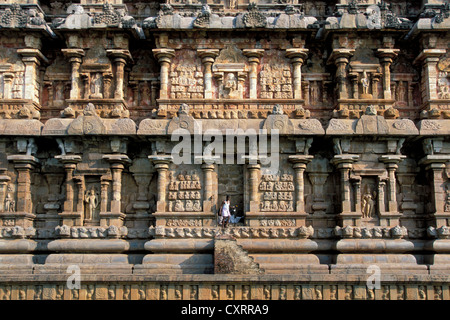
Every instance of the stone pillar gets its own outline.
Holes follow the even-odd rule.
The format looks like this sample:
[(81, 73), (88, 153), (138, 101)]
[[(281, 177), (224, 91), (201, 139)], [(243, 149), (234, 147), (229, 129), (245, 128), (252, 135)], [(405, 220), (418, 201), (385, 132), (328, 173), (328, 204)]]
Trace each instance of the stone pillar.
[(385, 198), (385, 190), (386, 182), (383, 178), (382, 180), (379, 176), (378, 181), (378, 204), (379, 214), (381, 218), (385, 213), (386, 211)]
[(351, 213), (351, 206), (350, 195), (351, 191), (350, 178), (349, 180), (350, 175), (350, 171), (352, 168), (352, 163), (359, 159), (359, 155), (345, 154), (340, 155), (335, 155), (332, 163), (337, 167), (340, 172), (341, 178), (340, 177), (341, 189), (341, 214), (347, 214)]
[(83, 49), (62, 49), (63, 54), (68, 57), (72, 67), (71, 74), (71, 84), (70, 99), (81, 99), (80, 93), (81, 95), (80, 88), (80, 67), (82, 62), (82, 58), (83, 58), (85, 54)]
[(19, 225), (25, 228), (33, 226), (31, 219), (35, 217), (32, 212), (33, 206), (31, 188), (31, 174), (39, 163), (39, 160), (35, 157), (31, 155), (17, 154), (19, 155), (13, 155), (7, 156), (7, 160), (13, 162), (14, 166), (18, 173), (17, 182), (17, 194), (16, 211), (14, 215), (17, 216), (16, 225)]
[(359, 92), (358, 77), (358, 73), (351, 73), (349, 76), (351, 80), (352, 84), (352, 89), (353, 93), (352, 98), (355, 99), (359, 99)]
[(110, 73), (104, 73), (103, 76), (103, 97), (106, 99), (110, 99), (111, 97), (111, 84), (113, 77), (114, 76)]
[(5, 198), (7, 193), (7, 188), (8, 184), (11, 179), (7, 174), (6, 176), (7, 169), (3, 168), (1, 168), (0, 171), (0, 212), (4, 212), (5, 210), (4, 206), (5, 202)]
[(212, 203), (214, 193), (213, 186), (213, 173), (215, 169), (215, 165), (213, 164), (208, 164), (206, 163), (202, 165), (202, 169), (204, 174), (204, 192), (203, 211), (206, 212), (210, 212), (213, 204)]
[(424, 166), (429, 175), (431, 197), (430, 201), (432, 205), (432, 211), (429, 216), (433, 217), (436, 228), (443, 226), (450, 226), (450, 212), (445, 212), (446, 193), (444, 187), (445, 180), (444, 176), (444, 172), (446, 168), (446, 163), (450, 161), (450, 155), (428, 155), (419, 161), (419, 165)]
[(3, 74), (4, 86), (4, 93), (3, 98), (6, 99), (12, 99), (12, 83), (14, 78), (14, 74), (10, 73), (5, 73)]
[(372, 73), (372, 80), (371, 78), (372, 84), (372, 95), (374, 99), (378, 99), (378, 84), (382, 77), (382, 74), (380, 73)]
[(248, 183), (249, 187), (249, 201), (250, 205), (249, 212), (256, 212), (260, 210), (259, 203), (259, 195), (258, 191), (259, 183), (259, 176), (261, 165), (260, 167), (259, 161), (252, 161), (249, 155), (247, 165), (247, 169), (249, 173)]
[(172, 156), (166, 155), (157, 155), (155, 156), (147, 156), (153, 164), (158, 173), (157, 186), (158, 193), (157, 202), (157, 207), (156, 212), (166, 212), (166, 200), (167, 178), (167, 172), (169, 168), (169, 165), (173, 160)]
[[(80, 175), (78, 176), (74, 176), (73, 179), (75, 186), (76, 184), (77, 190), (77, 202), (76, 208), (77, 216), (75, 225), (82, 225), (84, 224), (85, 204), (84, 202), (85, 198), (85, 193), (86, 189), (84, 176)], [(91, 220), (93, 220), (93, 216), (92, 215)]]
[(398, 167), (398, 163), (403, 160), (407, 156), (399, 155), (385, 155), (380, 157), (380, 161), (386, 164), (388, 172), (388, 211), (391, 213), (398, 213), (398, 208), (396, 196), (396, 179), (395, 172)]
[(66, 176), (65, 185), (66, 193), (65, 200), (63, 206), (63, 211), (69, 213), (74, 212), (74, 188), (73, 173), (76, 168), (76, 164), (81, 161), (81, 156), (75, 155), (58, 155), (54, 157), (59, 160), (64, 166), (66, 172)]
[(122, 177), (122, 173), (125, 164), (127, 164), (131, 162), (128, 156), (123, 154), (109, 154), (103, 156), (103, 160), (104, 159), (109, 162), (112, 174), (112, 194), (111, 209), (111, 213), (117, 214), (121, 213), (121, 203), (122, 183), (121, 185)]
[(173, 49), (160, 48), (152, 50), (154, 55), (158, 60), (161, 67), (160, 72), (160, 94), (159, 99), (168, 99), (169, 97), (168, 89), (169, 77), (169, 72), (172, 59), (175, 55)]
[(46, 222), (47, 227), (56, 227), (58, 224), (59, 217), (57, 213), (60, 208), (58, 201), (58, 197), (60, 193), (60, 186), (62, 182), (63, 175), (59, 173), (46, 173), (45, 176), (47, 183), (49, 187), (49, 193), (47, 201), (49, 201), (43, 206), (46, 211), (46, 218), (47, 224)]
[(286, 57), (289, 58), (293, 67), (293, 87), (294, 99), (302, 99), (302, 88), (301, 67), (307, 57), (309, 50), (301, 48), (290, 48), (286, 50)]
[(384, 91), (383, 95), (384, 99), (392, 99), (391, 86), (391, 82), (390, 67), (392, 63), (394, 58), (398, 55), (399, 49), (392, 49), (382, 48), (377, 50), (377, 54), (380, 59), (380, 62), (382, 66), (383, 80), (383, 89)]
[(293, 168), (295, 172), (295, 183), (296, 191), (295, 189), (296, 205), (296, 212), (305, 213), (304, 190), (304, 172), (307, 165), (314, 157), (310, 155), (293, 155), (289, 157), (289, 161), (293, 163)]
[(313, 200), (312, 209), (314, 214), (321, 214), (325, 213), (328, 206), (325, 200), (323, 192), (324, 192), (323, 188), (329, 174), (326, 172), (309, 172), (308, 175), (313, 187)]
[(336, 79), (338, 83), (339, 89), (339, 94), (338, 99), (348, 99), (348, 91), (346, 83), (347, 72), (346, 71), (347, 64), (349, 63), (349, 59), (353, 54), (355, 50), (353, 49), (349, 49), (337, 48), (339, 49), (334, 49), (329, 59), (329, 63), (333, 63), (337, 66), (336, 75)]
[(353, 183), (354, 188), (355, 200), (355, 211), (357, 212), (361, 212), (361, 177), (356, 177), (351, 179)]
[(25, 49), (18, 49), (17, 52), (22, 56), (22, 60), (25, 66), (24, 87), (24, 99), (28, 99), (38, 103), (40, 102), (39, 99), (40, 88), (39, 83), (39, 67), (42, 62), (48, 63), (47, 58), (37, 49), (32, 49), (29, 48)]
[(115, 84), (114, 99), (123, 100), (124, 98), (124, 72), (125, 66), (128, 60), (131, 60), (131, 56), (128, 50), (112, 49), (111, 50), (107, 50), (107, 54), (112, 58), (116, 67)]
[(422, 84), (425, 91), (425, 101), (434, 100), (438, 98), (437, 93), (437, 64), (439, 61), (440, 57), (446, 53), (446, 49), (424, 49), (415, 60), (414, 64), (418, 63), (422, 63), (422, 77), (423, 81)]
[(252, 99), (257, 99), (257, 86), (258, 80), (257, 82), (258, 74), (258, 65), (260, 62), (260, 58), (264, 53), (264, 49), (244, 49), (243, 54), (248, 57), (249, 65), (250, 63), (249, 78), (249, 98)]
[(138, 172), (132, 174), (136, 182), (138, 189), (136, 201), (133, 204), (133, 208), (135, 209), (136, 215), (135, 227), (140, 226), (144, 227), (148, 226), (148, 221), (149, 211), (150, 205), (148, 199), (148, 188), (151, 180), (154, 174), (148, 173), (144, 173)]
[(214, 63), (215, 57), (217, 57), (219, 53), (219, 50), (215, 49), (201, 49), (197, 50), (198, 55), (201, 59), (204, 67), (204, 98), (207, 99), (213, 99), (212, 80), (213, 75), (212, 72), (212, 64)]
[(102, 177), (100, 182), (101, 184), (101, 195), (100, 208), (100, 212), (107, 212), (108, 210), (108, 189), (111, 182), (112, 181), (103, 177)]

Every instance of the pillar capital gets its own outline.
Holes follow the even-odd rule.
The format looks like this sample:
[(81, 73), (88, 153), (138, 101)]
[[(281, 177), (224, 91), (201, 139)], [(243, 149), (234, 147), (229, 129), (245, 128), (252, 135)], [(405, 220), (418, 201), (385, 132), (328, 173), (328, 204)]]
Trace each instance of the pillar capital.
[(402, 161), (402, 160), (406, 158), (406, 156), (402, 155), (384, 155), (380, 157), (379, 160), (380, 161), (386, 164), (390, 167), (394, 167), (396, 168), (398, 163)]
[(169, 155), (150, 155), (152, 156), (148, 156), (148, 158), (155, 166), (158, 165), (168, 165), (173, 161), (173, 157)]
[(243, 49), (243, 55), (249, 58), (249, 62), (254, 62), (259, 63), (259, 58), (261, 58), (262, 57), (264, 53), (264, 49)]
[(131, 163), (131, 161), (127, 155), (123, 154), (106, 154), (108, 155), (103, 155), (103, 157), (101, 157), (110, 163), (112, 164), (110, 165), (115, 165), (119, 164), (123, 166)]
[(450, 155), (427, 155), (419, 161), (419, 165), (423, 165), (428, 169), (432, 168), (430, 169), (437, 168), (435, 169), (441, 168), (441, 169), (445, 168), (445, 164), (450, 161)]
[(355, 50), (354, 49), (338, 48), (337, 49), (333, 49), (333, 50), (328, 60), (328, 63), (337, 63), (342, 61), (343, 62), (347, 63), (349, 58), (354, 55)]
[(381, 57), (381, 62), (387, 62), (391, 63), (393, 58), (394, 59), (397, 56), (400, 51), (399, 49), (383, 48), (379, 48), (381, 49), (377, 49), (377, 55), (380, 59)]
[(65, 165), (68, 164), (76, 164), (80, 162), (81, 162), (81, 156), (77, 155), (58, 155), (54, 158), (57, 159), (62, 163)]
[(351, 168), (351, 164), (359, 159), (359, 155), (349, 154), (342, 154), (340, 155), (335, 155), (331, 162), (339, 168), (347, 168), (347, 167)]
[(290, 49), (286, 49), (286, 57), (292, 60), (290, 61), (294, 63), (296, 62), (303, 63), (305, 59), (306, 59), (308, 55), (309, 49), (301, 48), (288, 48)]
[(39, 64), (41, 61), (47, 64), (49, 63), (48, 59), (42, 54), (40, 50), (36, 49), (26, 48), (24, 49), (19, 49), (18, 48), (17, 53), (21, 55), (24, 62), (34, 62)]
[(201, 58), (203, 63), (208, 62), (214, 62), (215, 56), (216, 58), (219, 54), (219, 50), (217, 49), (197, 49), (197, 53), (200, 58)]
[(84, 57), (85, 53), (83, 49), (78, 49), (72, 48), (70, 49), (63, 49), (61, 50), (66, 57), (68, 57), (72, 62), (72, 59), (78, 60), (79, 59), (81, 63), (81, 59)]
[(161, 62), (166, 62), (171, 63), (172, 58), (175, 56), (175, 50), (173, 49), (162, 48), (158, 48), (156, 49), (152, 49), (152, 51), (154, 55), (158, 60), (161, 64)]
[(447, 50), (443, 49), (424, 49), (416, 58), (413, 63), (414, 64), (420, 63), (421, 62), (425, 60), (430, 62), (433, 61), (437, 62), (441, 56), (445, 54)]
[[(24, 165), (28, 167), (29, 166), (35, 166), (39, 164), (39, 159), (31, 155), (9, 155), (11, 156), (7, 156), (7, 160), (10, 161), (12, 161), (16, 166), (22, 166)], [(30, 167), (29, 167), (30, 169), (32, 168)]]
[(121, 61), (125, 63), (129, 61), (132, 61), (132, 58), (130, 53), (129, 50), (121, 49), (108, 49), (107, 51), (106, 49), (107, 55), (116, 60)]
[(306, 167), (306, 166), (309, 162), (313, 160), (314, 156), (310, 155), (292, 155), (288, 157), (289, 162), (291, 162), (295, 165), (293, 165), (294, 169), (297, 167), (303, 166)]

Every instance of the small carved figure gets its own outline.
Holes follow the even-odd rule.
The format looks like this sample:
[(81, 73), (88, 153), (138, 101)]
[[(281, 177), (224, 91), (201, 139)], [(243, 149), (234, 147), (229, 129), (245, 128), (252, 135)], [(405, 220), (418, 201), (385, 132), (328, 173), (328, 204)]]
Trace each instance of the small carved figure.
[(234, 290), (233, 286), (227, 286), (227, 298), (230, 300), (234, 299)]
[(183, 202), (181, 200), (177, 200), (175, 203), (174, 211), (180, 212), (181, 211), (185, 211)]
[(223, 87), (223, 98), (229, 99), (238, 98), (237, 92), (238, 86), (235, 74), (233, 73), (228, 73), (224, 82)]
[(11, 194), (12, 190), (11, 186), (8, 186), (8, 191), (7, 195), (5, 199), (5, 203), (4, 210), (7, 212), (15, 212), (15, 201), (12, 195)]
[(362, 76), (361, 81), (363, 92), (363, 94), (368, 94), (369, 84), (369, 79), (367, 75), (366, 71), (363, 71), (363, 75)]
[(97, 207), (98, 207), (99, 203), (99, 201), (97, 193), (96, 193), (94, 188), (92, 187), (90, 190), (86, 191), (84, 200), (86, 204), (85, 213), (85, 219), (89, 220), (94, 219), (94, 215)]
[(373, 195), (368, 192), (365, 194), (364, 194), (362, 202), (362, 217), (365, 218), (372, 218), (374, 215), (374, 203), (375, 193), (374, 191)]
[(242, 297), (243, 300), (248, 300), (249, 298), (250, 291), (250, 287), (248, 286), (243, 286), (243, 290)]
[(269, 300), (271, 296), (270, 291), (270, 286), (264, 286), (264, 298), (267, 300)]

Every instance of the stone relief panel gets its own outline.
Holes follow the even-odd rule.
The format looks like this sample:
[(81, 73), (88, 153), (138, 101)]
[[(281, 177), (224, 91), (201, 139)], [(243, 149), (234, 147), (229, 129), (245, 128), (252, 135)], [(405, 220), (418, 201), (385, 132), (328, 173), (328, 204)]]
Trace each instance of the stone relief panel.
[(195, 51), (189, 50), (180, 50), (171, 66), (171, 70), (169, 75), (170, 91), (170, 99), (202, 99), (204, 96), (204, 86), (203, 82), (204, 80), (201, 62), (196, 56)]
[(202, 211), (202, 184), (199, 171), (194, 170), (188, 171), (178, 171), (169, 173), (168, 196), (168, 212), (198, 212)]
[(106, 51), (100, 41), (95, 42), (95, 37), (91, 43), (87, 44), (92, 46), (87, 50), (80, 69), (80, 74), (82, 81), (82, 91), (80, 99), (108, 99), (112, 97), (111, 82), (113, 77), (111, 63), (107, 56)]
[(378, 196), (376, 178), (370, 177), (362, 177), (361, 188), (361, 208), (358, 208), (358, 210), (361, 210), (363, 220), (364, 219), (372, 219), (378, 217), (378, 207), (377, 202)]
[(437, 65), (438, 78), (436, 79), (438, 80), (437, 87), (437, 93), (438, 99), (450, 99), (450, 54), (447, 50), (447, 54), (444, 55), (439, 61)]
[(391, 87), (392, 95), (396, 102), (395, 106), (403, 107), (410, 106), (419, 105), (421, 102), (420, 89), (418, 81), (419, 79), (417, 70), (413, 68), (411, 62), (414, 58), (414, 54), (403, 50), (395, 60), (392, 66), (392, 78)]
[[(4, 47), (0, 51), (0, 99), (22, 99), (23, 95), (24, 73), (25, 67), (18, 54), (16, 49)], [(0, 37), (0, 43), (4, 42)]]
[(282, 173), (279, 175), (264, 175), (261, 177), (261, 181), (259, 185), (259, 190), (262, 194), (260, 209), (261, 211), (278, 212), (287, 212), (294, 211), (294, 195), (293, 193), (295, 189), (292, 174)]
[(248, 65), (247, 58), (243, 55), (242, 51), (233, 44), (232, 44), (221, 50), (212, 67), (213, 74), (218, 92), (218, 98), (227, 99), (242, 99), (247, 96), (247, 91), (246, 80), (248, 76)]
[[(44, 79), (41, 97), (41, 105), (51, 108), (56, 108), (61, 110), (64, 107), (65, 101), (69, 96), (71, 85), (71, 70), (70, 65), (61, 53), (56, 53), (56, 56), (51, 64), (46, 69), (44, 75)], [(51, 115), (56, 117), (59, 113), (52, 113)]]
[(268, 50), (262, 60), (259, 75), (259, 97), (262, 99), (293, 99), (293, 94), (292, 81), (291, 66), (288, 60), (284, 58), (283, 52), (278, 50)]
[(158, 64), (150, 54), (147, 54), (147, 50), (141, 49), (130, 52), (135, 62), (130, 72), (127, 93), (127, 102), (129, 108), (147, 108), (156, 106), (157, 93), (159, 70)]

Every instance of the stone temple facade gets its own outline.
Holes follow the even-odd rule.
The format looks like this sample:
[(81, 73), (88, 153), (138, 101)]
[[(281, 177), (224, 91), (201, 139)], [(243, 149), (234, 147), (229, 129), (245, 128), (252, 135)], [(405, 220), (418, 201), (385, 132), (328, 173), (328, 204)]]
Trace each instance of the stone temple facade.
[[(450, 6), (446, 0), (258, 0), (183, 0), (151, 1), (93, 0), (69, 1), (0, 0), (0, 299), (122, 300), (129, 299), (199, 299), (406, 300), (450, 300)], [(217, 210), (227, 194), (244, 219), (222, 231), (217, 225)], [(193, 134), (183, 150), (183, 163), (175, 160), (180, 132)], [(81, 274), (80, 286), (69, 286), (67, 280), (76, 270)], [(376, 288), (365, 285), (369, 275), (382, 280)], [(263, 144), (266, 132), (267, 155), (253, 152)], [(231, 135), (233, 144), (224, 141)]]

